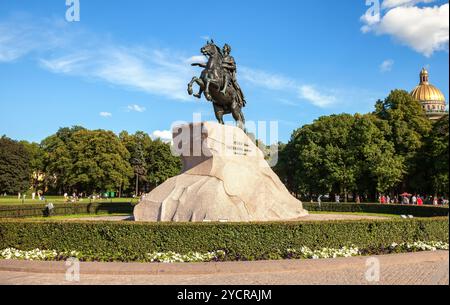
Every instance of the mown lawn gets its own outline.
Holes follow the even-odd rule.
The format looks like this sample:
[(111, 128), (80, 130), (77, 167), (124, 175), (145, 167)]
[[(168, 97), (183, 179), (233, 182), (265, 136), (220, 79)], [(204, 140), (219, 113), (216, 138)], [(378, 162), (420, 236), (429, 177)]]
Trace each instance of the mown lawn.
[[(5, 196), (0, 196), (0, 205), (9, 205), (32, 204), (40, 204), (40, 203), (44, 204), (50, 202), (55, 204), (60, 203), (70, 203), (65, 200), (63, 196), (45, 196), (45, 201), (41, 201), (37, 199), (33, 200), (32, 201), (31, 197), (24, 200), (16, 198), (18, 197), (9, 196), (3, 197)], [(95, 200), (95, 202), (135, 202), (139, 200), (136, 198), (113, 198), (111, 199), (103, 199)], [(90, 202), (90, 199), (84, 197), (80, 202)]]
[(366, 216), (375, 216), (384, 217), (399, 218), (402, 216), (393, 214), (373, 213), (357, 212), (342, 212), (324, 211), (309, 211), (310, 214), (332, 214), (347, 215)]
[(132, 215), (125, 213), (115, 213), (111, 214), (105, 213), (101, 213), (97, 214), (81, 214), (65, 215), (61, 216), (43, 217), (35, 217), (23, 218), (27, 220), (47, 221), (76, 219), (83, 218), (89, 218), (104, 217), (125, 216), (132, 216)]

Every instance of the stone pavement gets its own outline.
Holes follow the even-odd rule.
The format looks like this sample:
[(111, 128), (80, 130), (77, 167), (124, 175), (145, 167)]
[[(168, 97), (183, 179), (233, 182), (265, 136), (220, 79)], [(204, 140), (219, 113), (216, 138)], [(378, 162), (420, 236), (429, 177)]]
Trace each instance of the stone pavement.
[[(328, 285), (343, 284), (370, 285), (389, 285), (404, 284), (409, 285), (434, 284), (449, 285), (449, 251), (438, 251), (366, 257), (361, 257), (315, 260), (298, 260), (242, 262), (208, 263), (184, 264), (174, 264), (108, 263), (80, 263), (80, 282), (68, 282), (65, 275), (67, 268), (64, 262), (50, 262), (0, 261), (0, 284), (50, 284), (59, 285), (82, 284), (152, 284), (163, 285), (167, 284), (180, 285), (243, 285), (324, 284)], [(372, 282), (367, 280), (367, 275), (374, 281), (377, 274), (370, 271), (376, 270), (378, 262), (380, 267), (379, 281)]]

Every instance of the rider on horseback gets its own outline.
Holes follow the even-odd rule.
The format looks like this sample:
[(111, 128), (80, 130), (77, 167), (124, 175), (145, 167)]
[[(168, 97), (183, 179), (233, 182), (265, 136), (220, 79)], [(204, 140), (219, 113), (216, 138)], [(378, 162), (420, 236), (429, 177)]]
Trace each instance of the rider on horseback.
[(225, 80), (224, 81), (224, 87), (221, 93), (225, 95), (230, 81), (234, 87), (238, 92), (239, 98), (242, 105), (245, 106), (246, 103), (244, 95), (237, 81), (236, 75), (237, 73), (237, 66), (234, 58), (230, 55), (231, 51), (231, 47), (226, 43), (223, 48), (223, 53), (222, 66), (225, 71), (224, 76)]
[(188, 85), (188, 91), (189, 95), (193, 95), (193, 83), (198, 84), (200, 91), (193, 96), (200, 98), (203, 92), (205, 98), (213, 103), (215, 114), (217, 119), (220, 124), (224, 124), (223, 116), (231, 113), (238, 127), (245, 130), (245, 118), (242, 109), (246, 104), (245, 98), (239, 85), (236, 79), (236, 63), (234, 59), (230, 54), (231, 50), (230, 46), (226, 44), (222, 51), (213, 41), (209, 42), (201, 49), (201, 53), (207, 57), (208, 63), (193, 63), (192, 66), (196, 66), (204, 68), (200, 77), (193, 77), (191, 81)]

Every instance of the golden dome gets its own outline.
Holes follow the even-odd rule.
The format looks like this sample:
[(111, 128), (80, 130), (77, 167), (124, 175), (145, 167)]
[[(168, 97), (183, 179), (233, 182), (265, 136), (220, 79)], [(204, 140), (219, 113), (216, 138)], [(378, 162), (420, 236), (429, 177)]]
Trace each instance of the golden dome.
[(430, 84), (422, 84), (418, 86), (411, 92), (411, 96), (415, 99), (421, 102), (433, 101), (440, 102), (445, 102), (445, 98), (443, 94), (439, 89), (434, 86)]
[(423, 68), (420, 74), (420, 84), (411, 92), (411, 96), (417, 100), (421, 102), (445, 102), (445, 98), (442, 92), (437, 88), (429, 83), (429, 74), (427, 70)]
[(437, 88), (429, 83), (429, 74), (427, 70), (423, 68), (420, 74), (420, 84), (411, 92), (411, 96), (416, 100), (420, 102), (428, 117), (432, 120), (438, 119), (447, 113), (446, 108), (446, 103), (445, 98), (442, 92)]

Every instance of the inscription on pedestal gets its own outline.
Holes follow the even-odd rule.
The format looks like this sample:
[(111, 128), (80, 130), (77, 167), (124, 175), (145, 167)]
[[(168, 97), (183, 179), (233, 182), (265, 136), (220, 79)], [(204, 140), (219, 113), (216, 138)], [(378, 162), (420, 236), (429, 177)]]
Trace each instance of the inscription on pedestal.
[(228, 151), (235, 155), (243, 156), (247, 156), (253, 153), (253, 150), (251, 149), (249, 144), (237, 141), (234, 141), (232, 146), (227, 146)]

